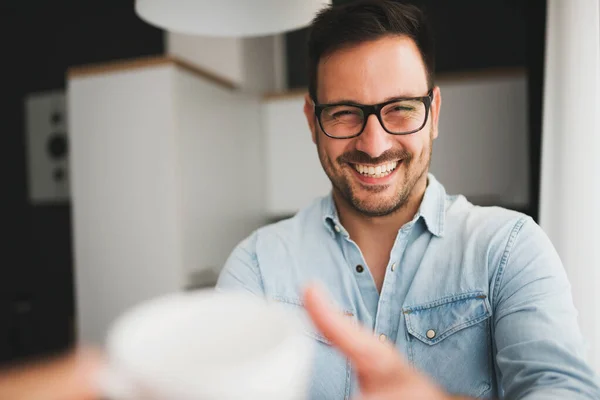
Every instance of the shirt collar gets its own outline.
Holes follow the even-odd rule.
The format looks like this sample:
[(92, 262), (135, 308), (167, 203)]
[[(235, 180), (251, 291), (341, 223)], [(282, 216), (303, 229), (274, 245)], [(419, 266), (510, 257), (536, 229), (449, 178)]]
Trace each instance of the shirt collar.
[[(433, 175), (429, 172), (428, 177), (428, 184), (422, 201), (414, 220), (418, 220), (419, 218), (423, 218), (427, 228), (434, 236), (442, 237), (444, 232), (444, 227), (446, 212), (445, 204), (446, 200), (446, 193), (442, 184), (437, 181)], [(333, 237), (338, 229), (341, 233), (343, 228), (339, 220), (338, 214), (333, 199), (331, 191), (328, 196), (324, 197), (322, 202), (323, 222), (326, 228)]]
[(334, 203), (331, 190), (327, 196), (323, 198), (322, 204), (322, 208), (323, 214), (322, 216), (325, 226), (332, 236), (334, 238), (337, 229), (341, 230), (341, 224), (339, 221), (337, 210)]
[(439, 237), (443, 237), (446, 212), (446, 193), (443, 185), (436, 180), (434, 176), (430, 173), (428, 176), (428, 184), (417, 215), (423, 218), (428, 229), (431, 233)]

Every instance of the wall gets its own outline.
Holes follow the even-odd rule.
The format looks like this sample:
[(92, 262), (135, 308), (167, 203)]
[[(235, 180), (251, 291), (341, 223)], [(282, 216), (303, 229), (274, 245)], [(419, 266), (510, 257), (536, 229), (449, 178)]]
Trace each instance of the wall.
[(442, 103), (439, 126), (440, 131), (438, 139), (434, 143), (431, 170), (445, 186), (448, 192), (466, 194), (475, 202), (481, 204), (493, 204), (526, 209), (529, 203), (529, 175), (528, 152), (529, 145), (527, 111), (527, 80), (524, 73), (513, 75), (474, 75), (470, 78), (466, 76), (456, 81), (452, 79), (440, 79), (438, 83), (442, 93)]
[(284, 89), (286, 87), (284, 65), (285, 60), (283, 35), (273, 35), (261, 37), (243, 38), (236, 38), (208, 37), (165, 32), (166, 53), (190, 62), (196, 66), (231, 82), (244, 91), (255, 93), (261, 93)]
[(108, 0), (91, 4), (58, 0), (51, 2), (30, 2), (12, 1), (0, 3), (0, 35), (3, 44), (1, 72), (2, 96), (3, 179), (5, 186), (2, 192), (2, 236), (6, 238), (2, 246), (2, 267), (0, 271), (0, 363), (52, 352), (65, 348), (72, 341), (71, 326), (73, 310), (71, 210), (69, 204), (50, 206), (33, 206), (29, 204), (27, 189), (27, 168), (24, 120), (24, 98), (28, 93), (65, 88), (65, 71), (69, 66), (144, 55), (163, 53), (163, 33), (143, 23), (135, 16), (131, 2)]
[(165, 32), (165, 37), (166, 53), (177, 56), (194, 64), (210, 72), (225, 78), (238, 85), (242, 85), (245, 81), (244, 60), (243, 46), (244, 42), (242, 38), (231, 38), (205, 37), (175, 33)]

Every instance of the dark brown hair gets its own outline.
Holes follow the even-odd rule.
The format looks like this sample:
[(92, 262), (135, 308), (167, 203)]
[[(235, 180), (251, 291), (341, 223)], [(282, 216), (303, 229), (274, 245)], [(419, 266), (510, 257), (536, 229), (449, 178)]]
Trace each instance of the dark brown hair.
[(415, 6), (392, 0), (358, 0), (343, 5), (326, 7), (317, 14), (309, 28), (308, 35), (308, 65), (309, 93), (312, 99), (316, 101), (317, 75), (318, 65), (322, 57), (326, 56), (339, 49), (391, 35), (402, 35), (407, 36), (415, 42), (419, 50), (426, 69), (429, 89), (433, 87), (435, 65), (433, 37), (430, 26), (423, 12)]

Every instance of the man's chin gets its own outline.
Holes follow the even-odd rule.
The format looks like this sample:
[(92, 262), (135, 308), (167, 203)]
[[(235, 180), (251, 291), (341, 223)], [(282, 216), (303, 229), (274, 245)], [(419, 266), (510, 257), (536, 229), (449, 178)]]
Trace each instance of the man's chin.
[(391, 214), (400, 208), (402, 204), (397, 204), (397, 202), (392, 201), (389, 199), (382, 199), (378, 201), (374, 201), (374, 199), (358, 199), (354, 198), (351, 202), (354, 209), (360, 213), (366, 216), (373, 217), (378, 217), (385, 216)]

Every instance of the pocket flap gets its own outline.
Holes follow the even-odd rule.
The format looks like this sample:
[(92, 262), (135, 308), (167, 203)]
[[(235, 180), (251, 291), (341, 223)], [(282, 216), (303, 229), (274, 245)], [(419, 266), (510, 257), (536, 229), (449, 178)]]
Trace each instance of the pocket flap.
[(491, 316), (491, 309), (486, 294), (482, 292), (473, 292), (455, 296), (447, 297), (436, 301), (420, 305), (404, 307), (403, 311), (408, 332), (414, 337), (426, 344), (433, 345), (443, 340), (450, 335), (461, 330), (483, 321)]

